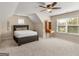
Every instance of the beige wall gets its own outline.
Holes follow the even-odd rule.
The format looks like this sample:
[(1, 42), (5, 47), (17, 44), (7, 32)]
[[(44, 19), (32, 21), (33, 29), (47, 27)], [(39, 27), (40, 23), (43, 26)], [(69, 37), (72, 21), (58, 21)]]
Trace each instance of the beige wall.
[(2, 38), (1, 37), (1, 33), (2, 29), (1, 20), (0, 23), (0, 42)]
[[(12, 39), (12, 27), (13, 25), (17, 25), (18, 24), (18, 19), (24, 19), (25, 25), (29, 25), (30, 28), (30, 30), (33, 30), (34, 27), (33, 27), (32, 21), (29, 18), (25, 16), (11, 16), (11, 17), (9, 17), (8, 19), (4, 21), (4, 23), (2, 23), (0, 27), (1, 27), (0, 30), (2, 30), (0, 31), (1, 32), (1, 35), (0, 35), (0, 42), (6, 39)], [(7, 22), (9, 22), (9, 25), (7, 25)], [(2, 26), (2, 27), (1, 26)]]
[[(52, 27), (54, 30), (55, 32), (56, 30), (57, 22), (56, 24), (57, 19), (66, 18), (75, 17), (79, 17), (79, 11), (75, 11), (73, 12), (67, 13), (55, 16), (53, 16), (51, 17), (52, 23)], [(79, 43), (79, 35), (68, 34), (62, 33), (56, 33), (56, 37), (60, 38), (71, 41), (78, 43)]]
[(29, 16), (29, 17), (32, 21), (34, 26), (34, 30), (36, 30), (39, 36), (39, 37), (43, 37), (43, 24), (40, 18), (37, 14), (32, 14), (30, 15)]
[(24, 19), (24, 23), (25, 25), (29, 25), (31, 31), (32, 29), (33, 31), (33, 24), (31, 20), (26, 16), (13, 16), (8, 19), (8, 20), (10, 24), (9, 25), (9, 29), (10, 31), (13, 25), (17, 25), (18, 23), (18, 19)]

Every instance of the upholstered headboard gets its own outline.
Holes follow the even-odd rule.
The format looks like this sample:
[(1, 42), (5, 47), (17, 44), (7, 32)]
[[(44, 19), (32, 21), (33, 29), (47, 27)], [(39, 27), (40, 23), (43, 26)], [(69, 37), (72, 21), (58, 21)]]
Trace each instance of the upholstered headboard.
[(16, 31), (18, 27), (19, 28), (26, 28), (24, 29), (29, 30), (29, 25), (13, 25), (13, 31)]

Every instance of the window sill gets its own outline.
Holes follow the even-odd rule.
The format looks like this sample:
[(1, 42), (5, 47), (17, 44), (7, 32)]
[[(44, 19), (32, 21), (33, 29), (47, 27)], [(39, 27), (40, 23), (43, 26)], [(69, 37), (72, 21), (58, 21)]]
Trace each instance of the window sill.
[(79, 34), (75, 33), (70, 33), (62, 32), (58, 32), (56, 33), (68, 34), (75, 35), (79, 35)]

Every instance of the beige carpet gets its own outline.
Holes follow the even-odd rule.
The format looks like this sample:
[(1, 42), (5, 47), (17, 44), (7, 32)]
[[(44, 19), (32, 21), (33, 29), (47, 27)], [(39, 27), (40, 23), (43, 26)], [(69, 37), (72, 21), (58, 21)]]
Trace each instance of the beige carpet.
[[(39, 41), (37, 41), (25, 44), (21, 46), (17, 46), (15, 42), (10, 40), (9, 40), (5, 42), (4, 41), (4, 45), (3, 43), (0, 49), (0, 53), (1, 52), (4, 53), (2, 52), (9, 53), (10, 56), (64, 56), (62, 55), (69, 56), (75, 56), (79, 55), (79, 44), (78, 44), (64, 40), (56, 38), (51, 38), (43, 39), (41, 37)], [(15, 43), (12, 43), (13, 42)]]

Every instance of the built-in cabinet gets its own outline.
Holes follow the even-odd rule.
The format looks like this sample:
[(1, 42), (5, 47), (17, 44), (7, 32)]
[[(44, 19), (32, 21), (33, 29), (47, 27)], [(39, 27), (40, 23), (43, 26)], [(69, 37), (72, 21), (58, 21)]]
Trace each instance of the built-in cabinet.
[(46, 37), (52, 37), (50, 36), (55, 37), (55, 33), (52, 28), (52, 22), (50, 21), (45, 21), (45, 29)]
[(52, 30), (51, 26), (51, 22), (47, 21), (45, 21), (45, 31), (46, 33), (50, 33)]

